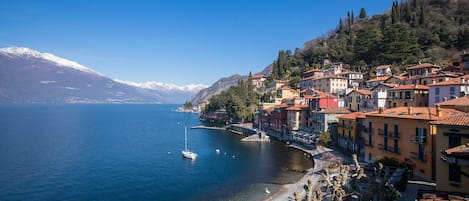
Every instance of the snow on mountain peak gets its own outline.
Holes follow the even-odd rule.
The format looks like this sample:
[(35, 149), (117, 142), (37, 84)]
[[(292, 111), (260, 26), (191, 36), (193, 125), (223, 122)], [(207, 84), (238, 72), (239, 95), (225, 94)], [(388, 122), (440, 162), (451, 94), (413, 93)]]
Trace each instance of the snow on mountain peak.
[(99, 73), (95, 71), (76, 62), (65, 59), (54, 55), (49, 53), (42, 53), (32, 49), (24, 47), (10, 47), (6, 48), (0, 48), (0, 54), (6, 55), (9, 56), (19, 56), (37, 58), (42, 59), (60, 66), (72, 68), (81, 71), (97, 75), (101, 75)]
[(114, 79), (114, 81), (128, 85), (141, 88), (148, 89), (156, 90), (171, 91), (178, 91), (193, 92), (197, 92), (210, 86), (207, 85), (201, 84), (192, 84), (181, 86), (175, 84), (169, 83), (164, 83), (152, 81), (139, 83), (139, 82), (128, 81), (124, 80)]

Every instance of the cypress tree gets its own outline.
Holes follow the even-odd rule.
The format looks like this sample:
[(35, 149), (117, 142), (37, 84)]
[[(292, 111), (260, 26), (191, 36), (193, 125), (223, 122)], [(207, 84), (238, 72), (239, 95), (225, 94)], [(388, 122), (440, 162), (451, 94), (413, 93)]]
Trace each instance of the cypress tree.
[(359, 18), (362, 19), (366, 18), (367, 17), (366, 13), (365, 8), (361, 8), (360, 11)]

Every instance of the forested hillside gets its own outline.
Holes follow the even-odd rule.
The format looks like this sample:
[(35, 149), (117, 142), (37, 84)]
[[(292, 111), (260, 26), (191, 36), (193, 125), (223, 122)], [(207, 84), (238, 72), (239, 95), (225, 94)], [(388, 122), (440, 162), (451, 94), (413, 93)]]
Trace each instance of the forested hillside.
[(280, 50), (278, 57), (274, 62), (271, 79), (289, 79), (292, 87), (296, 87), (301, 73), (310, 68), (324, 68), (323, 61), (328, 60), (334, 62), (342, 62), (349, 64), (351, 69), (369, 72), (373, 66), (384, 64), (390, 64), (403, 67), (421, 62), (428, 62), (442, 65), (452, 59), (456, 59), (463, 50), (469, 50), (469, 1), (465, 0), (410, 0), (393, 3), (389, 12), (379, 15), (367, 16), (366, 11), (363, 7), (357, 16), (353, 11), (349, 11), (344, 19), (340, 19), (336, 29), (318, 38), (306, 43), (302, 49), (297, 48), (294, 52), (287, 50)]

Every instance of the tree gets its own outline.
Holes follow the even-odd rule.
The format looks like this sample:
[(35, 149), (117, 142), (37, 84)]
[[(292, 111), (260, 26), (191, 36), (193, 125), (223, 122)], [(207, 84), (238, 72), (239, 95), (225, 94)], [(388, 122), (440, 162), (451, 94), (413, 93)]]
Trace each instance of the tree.
[(361, 8), (360, 11), (359, 18), (361, 19), (365, 19), (367, 16), (365, 9), (366, 8)]
[(332, 140), (329, 132), (322, 132), (319, 136), (317, 141), (318, 141), (319, 144), (324, 145), (325, 145), (331, 142)]
[(379, 47), (382, 41), (382, 35), (380, 31), (378, 29), (371, 25), (370, 25), (363, 28), (358, 31), (356, 40), (355, 42), (354, 51), (356, 55), (356, 61), (362, 60), (366, 62), (367, 63), (371, 63), (376, 60), (378, 60), (379, 52)]
[(184, 104), (184, 109), (187, 110), (192, 110), (193, 106), (193, 105), (190, 101), (186, 101)]
[(382, 52), (381, 57), (385, 63), (404, 64), (412, 63), (416, 63), (418, 58), (420, 58), (422, 54), (418, 43), (416, 37), (412, 33), (409, 26), (404, 24), (394, 24), (386, 27), (384, 31), (383, 36), (381, 51)]

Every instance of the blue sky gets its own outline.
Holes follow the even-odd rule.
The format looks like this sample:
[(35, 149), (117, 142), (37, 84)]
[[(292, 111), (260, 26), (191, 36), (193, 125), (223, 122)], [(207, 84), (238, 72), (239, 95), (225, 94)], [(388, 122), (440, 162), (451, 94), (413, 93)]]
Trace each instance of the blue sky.
[(48, 52), (75, 61), (93, 69), (109, 77), (140, 82), (147, 81), (169, 82), (181, 85), (196, 83), (211, 84), (220, 78), (236, 74), (246, 74), (259, 72), (276, 58), (279, 50), (301, 48), (303, 43), (324, 34), (337, 26), (339, 18), (345, 18), (347, 11), (353, 10), (357, 17), (361, 6), (365, 8), (368, 15), (382, 13), (392, 6), (392, 0), (292, 0), (288, 1), (272, 0), (261, 1), (245, 0), (207, 0), (193, 1), (165, 0), (109, 1), (75, 0), (66, 1), (34, 0), (0, 0), (0, 47), (18, 46), (31, 48), (43, 52)]

